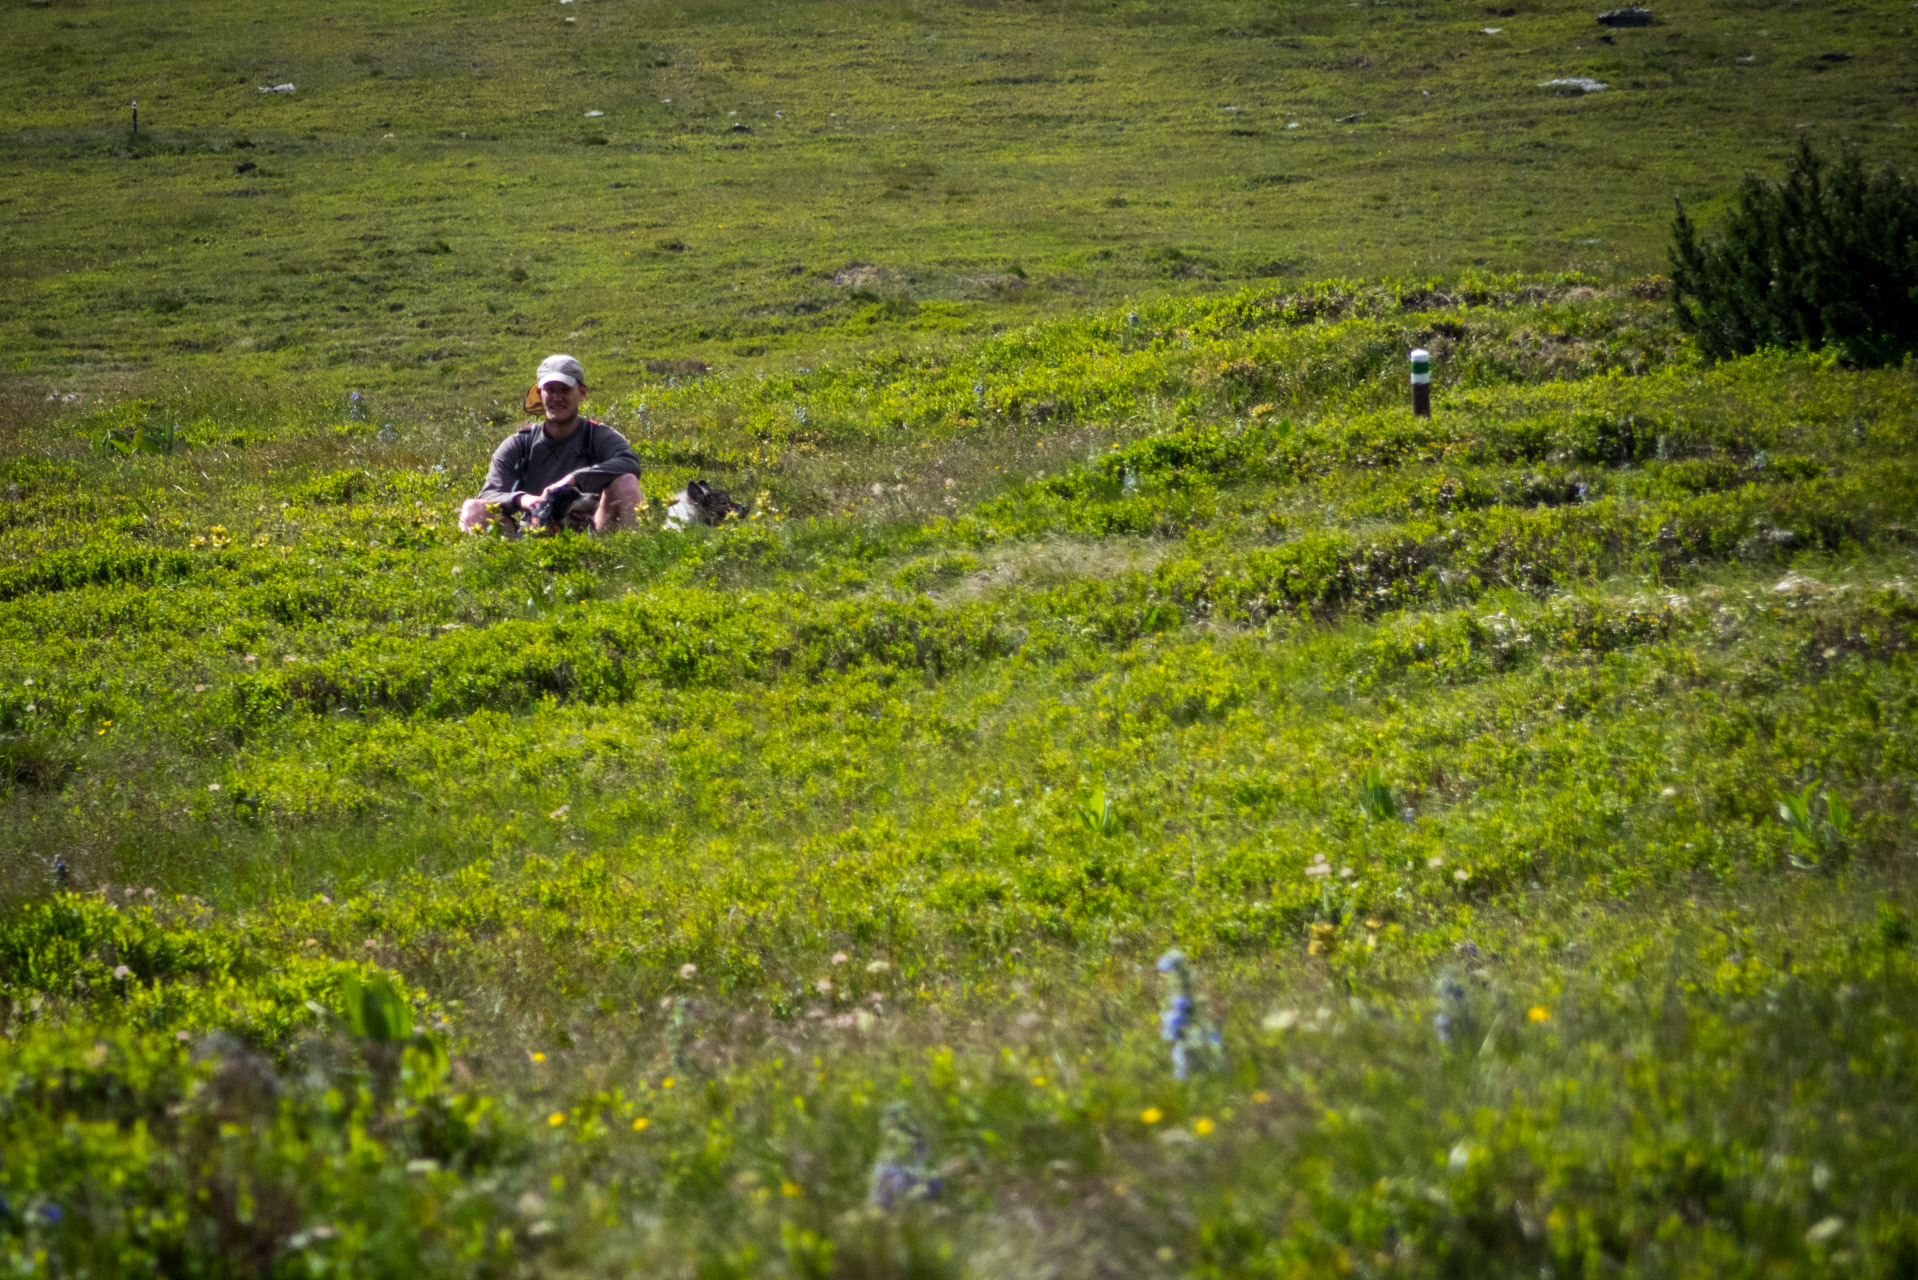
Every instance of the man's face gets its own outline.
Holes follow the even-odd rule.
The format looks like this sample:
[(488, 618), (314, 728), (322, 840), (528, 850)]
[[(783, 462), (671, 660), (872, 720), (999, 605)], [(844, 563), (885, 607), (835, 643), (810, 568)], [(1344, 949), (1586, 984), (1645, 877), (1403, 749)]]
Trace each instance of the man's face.
[(584, 396), (584, 389), (558, 380), (541, 383), (540, 394), (546, 417), (550, 421), (563, 423), (575, 416)]

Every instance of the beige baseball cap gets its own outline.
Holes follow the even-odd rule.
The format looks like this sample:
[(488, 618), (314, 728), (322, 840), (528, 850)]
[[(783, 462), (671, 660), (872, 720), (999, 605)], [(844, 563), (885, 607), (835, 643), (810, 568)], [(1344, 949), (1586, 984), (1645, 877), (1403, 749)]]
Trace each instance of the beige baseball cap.
[(574, 387), (584, 387), (585, 381), (582, 366), (578, 360), (567, 354), (555, 354), (547, 357), (538, 367), (535, 385), (540, 386), (553, 381), (559, 381)]

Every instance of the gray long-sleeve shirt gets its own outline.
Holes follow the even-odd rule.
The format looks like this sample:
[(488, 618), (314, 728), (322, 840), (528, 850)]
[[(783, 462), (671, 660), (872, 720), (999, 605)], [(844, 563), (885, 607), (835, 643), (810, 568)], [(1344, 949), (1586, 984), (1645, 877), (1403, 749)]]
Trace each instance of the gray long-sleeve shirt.
[(515, 493), (536, 493), (571, 473), (582, 494), (598, 494), (621, 475), (639, 476), (642, 464), (621, 433), (601, 423), (582, 417), (576, 429), (563, 441), (549, 438), (543, 422), (527, 424), (501, 443), (493, 455), (480, 497), (489, 502), (502, 500)]

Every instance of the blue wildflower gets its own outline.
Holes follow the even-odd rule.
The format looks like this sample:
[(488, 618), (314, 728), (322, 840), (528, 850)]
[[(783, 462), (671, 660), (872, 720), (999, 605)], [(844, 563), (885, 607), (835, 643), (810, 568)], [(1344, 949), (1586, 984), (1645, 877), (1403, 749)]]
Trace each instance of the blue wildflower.
[(928, 1165), (928, 1147), (920, 1133), (909, 1104), (900, 1099), (887, 1104), (882, 1115), (882, 1140), (869, 1180), (868, 1203), (887, 1212), (902, 1204), (939, 1198), (944, 1183)]
[(1169, 1042), (1176, 1042), (1182, 1038), (1195, 1013), (1194, 1002), (1185, 994), (1175, 994), (1169, 1000), (1161, 1018), (1162, 1037)]
[(1170, 1055), (1175, 1080), (1186, 1081), (1194, 1069), (1211, 1070), (1223, 1065), (1223, 1043), (1219, 1030), (1200, 1015), (1194, 991), (1192, 971), (1183, 952), (1175, 948), (1165, 953), (1155, 967), (1167, 980), (1167, 1001), (1161, 1017), (1161, 1037), (1171, 1045)]
[(1481, 984), (1448, 967), (1439, 974), (1434, 982), (1433, 989), (1438, 1007), (1433, 1020), (1435, 1034), (1441, 1045), (1450, 1049), (1455, 1043), (1468, 1044), (1480, 1034), (1475, 995)]

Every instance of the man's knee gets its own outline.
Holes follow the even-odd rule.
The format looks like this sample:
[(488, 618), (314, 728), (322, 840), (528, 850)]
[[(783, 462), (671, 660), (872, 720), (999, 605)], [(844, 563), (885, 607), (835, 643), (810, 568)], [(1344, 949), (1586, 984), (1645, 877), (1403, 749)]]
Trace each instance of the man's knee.
[(595, 527), (603, 530), (632, 528), (636, 525), (638, 508), (642, 500), (642, 494), (637, 478), (631, 475), (619, 475), (602, 492), (600, 505), (595, 520)]
[(461, 529), (470, 530), (478, 528), (486, 523), (488, 516), (488, 509), (486, 501), (477, 497), (462, 502), (459, 519)]

